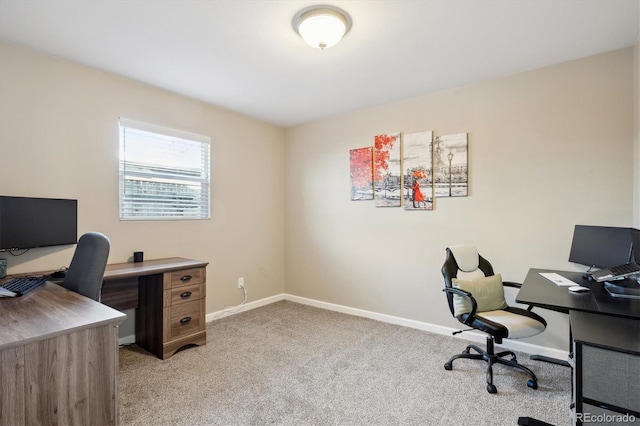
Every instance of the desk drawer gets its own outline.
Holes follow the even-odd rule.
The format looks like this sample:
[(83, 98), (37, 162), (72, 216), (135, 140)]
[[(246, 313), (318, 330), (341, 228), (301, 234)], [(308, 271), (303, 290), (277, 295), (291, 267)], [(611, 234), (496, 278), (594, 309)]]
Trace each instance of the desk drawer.
[(165, 296), (164, 307), (172, 306), (183, 303), (200, 299), (205, 297), (205, 283), (201, 283), (185, 286), (179, 286), (170, 290), (165, 290)]
[(205, 299), (190, 301), (165, 308), (165, 320), (169, 323), (165, 325), (165, 342), (195, 333), (204, 330), (205, 326)]
[(191, 269), (187, 269), (176, 271), (170, 272), (170, 282), (171, 288), (180, 287), (180, 286), (196, 284), (205, 282), (206, 278), (206, 268), (193, 268)]

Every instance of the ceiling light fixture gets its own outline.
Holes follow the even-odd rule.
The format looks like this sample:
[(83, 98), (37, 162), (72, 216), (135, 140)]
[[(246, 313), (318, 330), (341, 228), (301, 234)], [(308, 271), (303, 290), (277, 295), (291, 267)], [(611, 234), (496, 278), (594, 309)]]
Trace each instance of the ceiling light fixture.
[(343, 10), (334, 6), (324, 5), (318, 5), (303, 9), (296, 14), (293, 19), (293, 29), (300, 35), (304, 41), (312, 47), (322, 49), (334, 46), (351, 30), (352, 22), (350, 16)]

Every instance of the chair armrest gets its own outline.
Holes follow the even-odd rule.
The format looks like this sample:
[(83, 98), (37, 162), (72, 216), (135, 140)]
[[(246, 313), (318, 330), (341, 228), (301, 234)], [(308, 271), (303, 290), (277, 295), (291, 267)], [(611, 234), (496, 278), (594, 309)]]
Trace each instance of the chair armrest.
[(468, 314), (467, 319), (463, 323), (467, 325), (471, 324), (475, 318), (476, 313), (477, 309), (477, 303), (475, 299), (470, 292), (457, 288), (444, 288), (443, 291), (447, 293), (457, 294), (458, 295), (470, 299), (472, 306), (472, 311)]
[(518, 288), (518, 289), (522, 287), (522, 284), (520, 283), (512, 282), (508, 281), (504, 281), (502, 282), (503, 286), (509, 287)]
[[(522, 284), (520, 283), (513, 282), (507, 281), (503, 281), (503, 286), (516, 288), (520, 289), (522, 286)], [(532, 305), (527, 305), (527, 311), (532, 311), (532, 310), (534, 306)]]

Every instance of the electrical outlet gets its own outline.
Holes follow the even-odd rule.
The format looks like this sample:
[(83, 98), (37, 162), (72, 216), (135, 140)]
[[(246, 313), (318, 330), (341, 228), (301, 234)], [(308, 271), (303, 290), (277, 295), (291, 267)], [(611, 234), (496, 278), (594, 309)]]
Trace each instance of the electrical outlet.
[(238, 288), (243, 288), (244, 286), (244, 277), (239, 277), (238, 280)]

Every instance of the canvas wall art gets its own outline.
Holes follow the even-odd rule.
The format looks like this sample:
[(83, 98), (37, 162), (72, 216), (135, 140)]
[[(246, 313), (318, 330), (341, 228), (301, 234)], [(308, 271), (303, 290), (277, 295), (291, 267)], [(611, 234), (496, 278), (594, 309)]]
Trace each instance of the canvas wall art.
[(404, 185), (403, 188), (404, 197), (403, 204), (405, 210), (433, 210), (433, 184), (432, 161), (432, 131), (425, 131), (416, 133), (404, 134), (402, 138), (402, 155), (403, 163), (402, 167), (405, 172), (403, 176)]
[(434, 181), (434, 191), (436, 197), (456, 197), (468, 195), (468, 140), (467, 133), (459, 133), (450, 135), (436, 136), (433, 142), (433, 166), (435, 178)]
[(401, 207), (401, 150), (400, 133), (399, 133), (377, 135), (374, 139), (374, 198), (376, 207)]
[(367, 147), (350, 150), (350, 166), (351, 188), (351, 201), (364, 200), (373, 200), (373, 147)]

